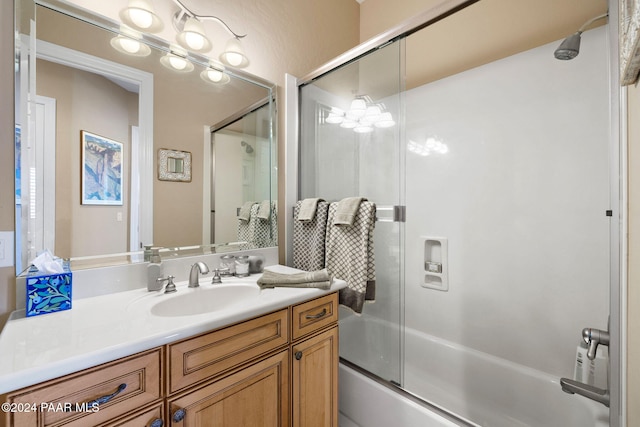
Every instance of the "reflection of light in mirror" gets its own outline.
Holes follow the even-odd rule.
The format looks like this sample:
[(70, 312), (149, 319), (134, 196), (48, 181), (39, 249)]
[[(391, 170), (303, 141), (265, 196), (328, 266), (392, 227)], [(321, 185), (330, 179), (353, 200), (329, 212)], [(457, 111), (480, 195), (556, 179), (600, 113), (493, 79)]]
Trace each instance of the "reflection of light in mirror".
[(29, 189), (30, 189), (29, 194), (29, 203), (30, 201), (29, 210), (29, 214), (31, 219), (36, 219), (36, 185), (37, 173), (35, 167), (31, 167), (29, 170), (29, 182), (30, 180)]
[(385, 111), (385, 105), (381, 103), (374, 103), (369, 96), (358, 96), (352, 100), (348, 112), (332, 106), (326, 115), (321, 116), (321, 121), (324, 117), (324, 122), (330, 124), (339, 124), (341, 128), (352, 129), (358, 133), (367, 133), (371, 132), (376, 128), (389, 128), (395, 125), (391, 112)]
[(411, 152), (423, 156), (427, 156), (432, 153), (445, 154), (448, 152), (448, 146), (439, 140), (432, 137), (428, 137), (424, 142), (420, 143), (410, 140), (406, 148)]
[(173, 53), (168, 53), (162, 57), (160, 61), (166, 67), (175, 71), (182, 72), (189, 72), (194, 69), (194, 65), (189, 61), (185, 58), (177, 55)]
[(119, 35), (111, 39), (111, 46), (120, 52), (128, 55), (139, 56), (148, 56), (151, 51), (148, 45), (142, 43), (137, 40), (127, 37)]

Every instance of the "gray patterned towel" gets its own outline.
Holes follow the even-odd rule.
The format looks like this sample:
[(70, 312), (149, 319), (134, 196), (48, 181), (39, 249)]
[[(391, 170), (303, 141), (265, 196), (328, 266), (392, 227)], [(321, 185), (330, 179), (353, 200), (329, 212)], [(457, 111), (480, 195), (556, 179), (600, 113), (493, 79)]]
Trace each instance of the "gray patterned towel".
[(334, 220), (338, 206), (337, 202), (331, 203), (329, 207), (326, 238), (326, 267), (329, 273), (333, 277), (347, 281), (347, 287), (340, 290), (339, 297), (340, 304), (350, 308), (357, 313), (361, 313), (365, 301), (375, 301), (375, 266), (373, 238), (375, 223), (376, 207), (373, 202), (362, 201), (354, 218), (353, 226), (335, 225)]
[[(329, 203), (320, 199), (316, 204), (315, 214), (311, 220), (307, 221), (303, 221), (295, 220), (293, 226), (293, 267), (307, 271), (312, 271), (319, 270), (325, 267), (325, 241)], [(302, 201), (298, 201), (294, 208), (294, 218), (298, 219), (302, 205)]]
[(261, 219), (259, 215), (261, 204), (256, 203), (251, 206), (249, 222), (238, 219), (238, 240), (248, 242), (240, 247), (244, 250), (258, 248), (277, 246), (277, 213), (276, 202), (271, 202), (269, 205), (271, 209), (267, 220)]

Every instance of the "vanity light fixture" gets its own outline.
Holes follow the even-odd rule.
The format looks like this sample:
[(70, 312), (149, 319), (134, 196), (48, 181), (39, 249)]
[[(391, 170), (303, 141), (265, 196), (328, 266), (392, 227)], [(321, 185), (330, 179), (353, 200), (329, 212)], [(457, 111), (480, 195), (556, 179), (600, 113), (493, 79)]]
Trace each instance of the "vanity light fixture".
[(121, 10), (119, 15), (122, 21), (129, 26), (140, 31), (150, 33), (156, 33), (162, 30), (164, 27), (163, 23), (159, 16), (155, 12), (151, 0), (129, 0), (127, 8)]
[[(192, 11), (180, 0), (172, 0), (180, 9), (172, 16), (172, 24), (177, 33), (176, 40), (181, 47), (192, 52), (202, 53), (210, 51), (213, 44), (206, 34), (203, 21), (210, 20), (218, 22), (232, 37), (227, 41), (225, 49), (219, 56), (220, 61), (226, 65), (238, 68), (243, 68), (249, 65), (249, 60), (242, 47), (240, 40), (246, 36), (234, 32), (221, 18), (210, 15), (199, 15)], [(125, 24), (134, 29), (144, 32), (154, 33), (160, 31), (163, 27), (162, 22), (154, 10), (150, 0), (129, 0), (128, 7), (120, 11), (120, 17)]]
[(224, 66), (216, 61), (212, 60), (207, 68), (203, 70), (200, 74), (201, 79), (208, 83), (212, 83), (218, 85), (223, 85), (229, 83), (230, 79), (229, 75), (224, 72), (225, 69)]
[(193, 63), (186, 58), (186, 53), (181, 52), (177, 49), (173, 49), (162, 57), (160, 59), (161, 64), (171, 70), (184, 73), (191, 72), (194, 68)]

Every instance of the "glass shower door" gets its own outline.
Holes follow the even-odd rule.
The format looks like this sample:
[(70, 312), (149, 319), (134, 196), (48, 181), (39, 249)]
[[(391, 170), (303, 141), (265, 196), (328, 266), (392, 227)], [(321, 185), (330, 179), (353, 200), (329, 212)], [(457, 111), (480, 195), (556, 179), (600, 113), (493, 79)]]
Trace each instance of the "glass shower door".
[(344, 307), (340, 307), (340, 356), (386, 380), (401, 383), (402, 326), (403, 240), (404, 160), (401, 139), (403, 74), (401, 68), (402, 42), (396, 42), (319, 78), (301, 88), (300, 198), (320, 197), (329, 202), (338, 201), (346, 197), (361, 196), (376, 204), (377, 210), (374, 237), (374, 248), (376, 267), (376, 291), (375, 302), (365, 304), (362, 314), (358, 315)]

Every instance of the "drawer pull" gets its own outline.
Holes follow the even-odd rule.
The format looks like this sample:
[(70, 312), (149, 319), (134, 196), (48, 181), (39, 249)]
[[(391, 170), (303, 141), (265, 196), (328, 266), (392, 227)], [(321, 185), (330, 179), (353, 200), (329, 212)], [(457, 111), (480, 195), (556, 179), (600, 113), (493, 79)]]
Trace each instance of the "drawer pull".
[(300, 351), (297, 351), (294, 356), (295, 356), (296, 361), (297, 360), (301, 360), (301, 359), (303, 355), (304, 354)]
[(160, 418), (156, 419), (151, 423), (149, 427), (163, 427), (163, 423), (162, 419), (158, 419)]
[[(108, 402), (119, 394), (126, 389), (127, 385), (126, 383), (121, 383), (118, 387), (114, 393), (100, 397), (96, 399), (87, 402), (83, 405), (76, 404), (76, 407), (83, 407), (92, 408), (95, 406), (99, 406)], [(71, 412), (74, 410), (68, 407), (65, 412)]]
[(184, 409), (177, 409), (179, 410), (175, 411), (172, 418), (173, 422), (179, 422), (183, 420), (186, 414), (186, 410)]
[(305, 318), (308, 319), (319, 319), (323, 317), (327, 314), (327, 310), (325, 307), (320, 313), (313, 315), (306, 315)]

